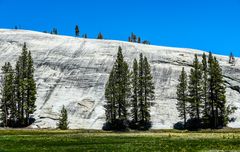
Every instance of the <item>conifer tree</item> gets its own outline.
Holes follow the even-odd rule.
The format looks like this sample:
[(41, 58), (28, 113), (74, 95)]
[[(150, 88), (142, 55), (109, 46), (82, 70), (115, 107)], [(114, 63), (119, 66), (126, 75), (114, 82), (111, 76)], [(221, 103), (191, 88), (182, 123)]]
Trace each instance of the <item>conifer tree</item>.
[(131, 37), (128, 37), (128, 42), (131, 42)]
[(17, 112), (16, 116), (17, 118), (17, 122), (16, 122), (19, 127), (20, 125), (20, 120), (22, 119), (21, 114), (22, 101), (21, 98), (21, 89), (20, 85), (21, 77), (20, 67), (20, 63), (19, 59), (16, 63), (15, 71), (14, 80), (15, 97), (15, 99), (17, 106)]
[(51, 34), (53, 34), (58, 35), (58, 31), (57, 28), (53, 28), (51, 32)]
[(57, 124), (59, 129), (63, 130), (67, 130), (68, 128), (68, 114), (66, 108), (65, 110), (65, 106), (63, 106), (61, 110), (61, 111), (58, 124)]
[(13, 118), (14, 120), (15, 116), (14, 95), (13, 78), (13, 72), (11, 64), (8, 62), (9, 63), (4, 63), (6, 64), (2, 67), (3, 77), (3, 83), (2, 90), (1, 109), (1, 119), (4, 127), (8, 127), (10, 125), (9, 122), (9, 116), (11, 121)]
[(209, 54), (209, 61), (208, 59), (209, 67), (209, 77), (208, 81), (209, 85), (209, 92), (210, 110), (210, 116), (211, 128), (217, 128), (226, 126), (226, 125), (228, 121), (228, 110), (232, 108), (226, 106), (225, 86), (223, 78), (222, 71), (216, 57), (213, 57), (211, 51)]
[(137, 42), (137, 37), (132, 31), (131, 36), (131, 42)]
[(28, 83), (27, 77), (28, 73), (28, 53), (26, 45), (26, 43), (24, 43), (22, 50), (21, 56), (19, 57), (19, 61), (20, 67), (19, 65), (20, 77), (20, 85), (21, 107), (21, 113), (20, 120), (19, 121), (21, 126), (25, 126), (26, 125), (26, 121), (25, 117), (27, 104), (27, 91), (26, 91)]
[(26, 125), (29, 125), (29, 115), (30, 115), (31, 113), (32, 115), (35, 110), (36, 106), (35, 107), (36, 95), (36, 84), (34, 78), (34, 69), (33, 62), (31, 54), (30, 50), (28, 53), (28, 57), (27, 74), (27, 85), (26, 89), (27, 95), (25, 111), (26, 115)]
[(138, 121), (139, 109), (138, 99), (139, 83), (139, 74), (138, 63), (136, 59), (135, 58), (133, 64), (132, 81), (132, 89), (131, 104), (132, 110), (131, 108), (132, 124), (133, 126), (137, 126)]
[[(198, 122), (196, 122), (197, 124), (195, 125), (200, 125), (200, 116), (202, 108), (202, 97), (203, 93), (202, 80), (202, 70), (201, 65), (198, 60), (197, 56), (195, 53), (195, 58), (193, 62), (193, 67), (190, 71), (189, 80), (189, 84), (188, 88), (189, 92), (189, 104), (190, 102), (189, 113), (191, 118), (196, 120)], [(196, 126), (199, 127), (201, 126)]]
[(151, 101), (155, 98), (154, 95), (155, 86), (154, 88), (153, 78), (151, 74), (151, 70), (150, 65), (148, 62), (147, 57), (144, 57), (144, 64), (143, 62), (144, 68), (144, 101), (145, 117), (145, 124), (149, 124), (150, 122), (150, 101)]
[(150, 45), (150, 42), (146, 40), (145, 40), (141, 43), (145, 44)]
[(139, 36), (137, 42), (140, 43), (141, 43), (141, 38)]
[(138, 98), (139, 102), (138, 100), (139, 108), (139, 119), (140, 123), (144, 124), (143, 123), (145, 122), (144, 103), (144, 66), (143, 55), (141, 52), (139, 59), (139, 80), (138, 84), (139, 82)]
[(88, 38), (87, 34), (83, 34), (82, 38), (83, 37), (84, 38)]
[(36, 86), (34, 78), (34, 72), (33, 61), (31, 56), (31, 52), (27, 50), (27, 47), (25, 42), (22, 49), (22, 52), (16, 64), (15, 75), (15, 79), (14, 83), (15, 89), (15, 100), (17, 103), (18, 114), (17, 114), (19, 126), (25, 126), (29, 125), (29, 115), (33, 113), (35, 111), (36, 91)]
[(115, 126), (114, 126), (116, 122), (116, 96), (115, 79), (115, 71), (114, 67), (116, 66), (113, 66), (113, 68), (110, 74), (108, 81), (106, 85), (105, 92), (106, 103), (104, 107), (105, 107), (106, 122), (113, 128), (115, 128)]
[(8, 125), (13, 126), (14, 124), (14, 123), (16, 120), (17, 111), (16, 106), (16, 101), (14, 100), (15, 98), (14, 80), (14, 72), (10, 63), (8, 61), (7, 65), (8, 69), (8, 75), (7, 82), (6, 84), (8, 89), (6, 90), (8, 90), (7, 95), (8, 100), (10, 105), (9, 106), (9, 118), (10, 124)]
[(103, 36), (101, 32), (100, 32), (97, 37), (97, 39), (103, 39)]
[(202, 77), (203, 91), (203, 95), (202, 97), (204, 104), (202, 117), (203, 121), (205, 127), (209, 127), (209, 123), (210, 123), (209, 119), (210, 113), (209, 114), (210, 110), (210, 106), (208, 100), (208, 87), (209, 89), (208, 80), (208, 65), (206, 55), (207, 54), (203, 53), (202, 58), (202, 75), (203, 73)]
[(129, 80), (129, 72), (127, 63), (125, 62), (123, 58), (121, 46), (120, 48), (119, 46), (118, 51), (117, 58), (115, 66), (116, 73), (116, 81), (115, 83), (117, 96), (116, 94), (117, 103), (116, 106), (117, 106), (118, 122), (121, 127), (126, 127), (127, 125), (126, 123), (128, 119), (127, 116), (127, 111), (129, 100), (130, 87)]
[[(128, 124), (127, 125), (128, 117), (128, 112), (130, 93), (130, 76), (127, 63), (124, 61), (121, 47), (118, 48), (117, 58), (109, 78), (109, 80), (106, 87), (105, 93), (106, 103), (105, 108), (106, 106), (106, 120), (109, 121), (109, 120), (115, 124), (110, 124), (113, 130), (114, 129), (121, 130), (126, 128)], [(115, 110), (111, 110), (112, 107)], [(112, 119), (111, 118), (115, 119), (115, 120), (111, 120)], [(110, 115), (112, 114), (113, 116)]]
[(138, 92), (139, 114), (139, 122), (140, 124), (139, 129), (148, 129), (150, 126), (150, 101), (154, 99), (154, 88), (155, 90), (152, 80), (152, 78), (150, 66), (146, 57), (143, 57), (142, 53), (140, 54), (139, 65), (139, 88)]
[(187, 74), (184, 69), (183, 67), (181, 73), (179, 76), (178, 82), (179, 82), (177, 86), (177, 101), (178, 101), (176, 105), (177, 105), (177, 109), (179, 112), (179, 117), (183, 119), (184, 123), (183, 122), (184, 128), (186, 128), (187, 114), (187, 106), (188, 98), (187, 81)]
[(214, 59), (211, 52), (209, 54), (208, 61), (209, 69), (208, 67), (209, 76), (208, 80), (209, 86), (209, 93), (208, 91), (209, 95), (210, 108), (211, 112), (210, 110), (210, 116), (211, 128), (216, 128), (217, 126), (215, 120), (216, 122), (215, 107), (215, 89), (214, 87), (216, 82), (215, 77), (215, 70)]
[(10, 63), (6, 63), (2, 68), (4, 77), (3, 81), (2, 94), (1, 107), (3, 123), (4, 126), (18, 127), (22, 127), (26, 126), (30, 124), (29, 119), (30, 114), (31, 114), (35, 111), (36, 91), (36, 86), (34, 78), (34, 71), (33, 62), (30, 50), (28, 53), (27, 49), (26, 44), (25, 42), (22, 49), (22, 52), (17, 61), (16, 64), (15, 72), (14, 72)]
[(214, 85), (216, 85), (215, 90), (216, 96), (215, 94), (216, 104), (216, 112), (217, 120), (215, 122), (217, 125), (222, 127), (226, 126), (227, 122), (226, 118), (225, 120), (226, 114), (226, 98), (225, 93), (226, 93), (225, 89), (226, 89), (223, 78), (222, 73), (222, 69), (221, 69), (219, 64), (215, 56), (214, 59), (214, 67), (216, 74), (216, 82), (218, 82)]
[(80, 31), (78, 25), (76, 25), (75, 28), (75, 35), (77, 38), (80, 34)]

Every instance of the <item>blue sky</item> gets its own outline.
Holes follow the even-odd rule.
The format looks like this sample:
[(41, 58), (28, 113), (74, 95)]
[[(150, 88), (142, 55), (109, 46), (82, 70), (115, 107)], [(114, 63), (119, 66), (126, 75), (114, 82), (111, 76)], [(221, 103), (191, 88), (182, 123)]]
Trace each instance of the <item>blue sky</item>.
[(81, 34), (86, 33), (91, 37), (96, 37), (98, 32), (102, 32), (107, 39), (126, 40), (130, 34), (132, 32), (151, 42), (151, 44), (169, 46), (202, 49), (200, 50), (211, 51), (215, 53), (228, 55), (232, 51), (236, 56), (240, 56), (240, 0), (152, 0), (37, 0), (0, 0), (0, 28), (12, 28), (17, 25), (24, 29), (40, 31), (50, 31), (53, 27), (57, 28), (60, 34), (67, 35), (74, 35), (75, 24), (79, 25)]

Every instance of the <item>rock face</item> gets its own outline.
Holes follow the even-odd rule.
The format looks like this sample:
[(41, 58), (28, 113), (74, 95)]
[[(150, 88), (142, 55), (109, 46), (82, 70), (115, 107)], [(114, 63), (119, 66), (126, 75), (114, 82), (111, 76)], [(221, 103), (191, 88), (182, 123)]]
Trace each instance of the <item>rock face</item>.
[[(26, 42), (29, 50), (31, 50), (34, 61), (35, 71), (35, 77), (37, 84), (37, 91), (38, 91), (36, 104), (37, 108), (33, 116), (37, 121), (30, 127), (37, 128), (55, 128), (60, 111), (63, 105), (67, 108), (69, 115), (69, 127), (73, 129), (79, 128), (92, 129), (101, 129), (105, 121), (104, 102), (104, 89), (111, 69), (116, 57), (118, 46), (122, 47), (125, 59), (131, 67), (134, 58), (138, 58), (141, 52), (148, 57), (151, 66), (155, 84), (156, 99), (152, 103), (151, 112), (153, 125), (153, 129), (173, 128), (174, 123), (179, 122), (178, 114), (176, 107), (176, 88), (178, 77), (183, 66), (188, 72), (195, 54), (202, 55), (202, 51), (190, 49), (165, 47), (140, 44), (108, 40), (98, 40), (77, 38), (64, 36), (53, 35), (30, 31), (16, 30), (8, 30), (2, 29), (0, 32), (0, 66), (4, 66), (4, 62), (10, 61), (14, 65), (17, 58), (20, 54), (24, 42)], [(229, 124), (230, 127), (240, 127), (240, 62), (237, 57), (235, 66), (228, 64), (228, 57), (216, 55), (222, 67), (227, 87), (227, 93), (226, 93), (228, 104), (232, 104), (239, 109), (232, 115), (237, 119)]]

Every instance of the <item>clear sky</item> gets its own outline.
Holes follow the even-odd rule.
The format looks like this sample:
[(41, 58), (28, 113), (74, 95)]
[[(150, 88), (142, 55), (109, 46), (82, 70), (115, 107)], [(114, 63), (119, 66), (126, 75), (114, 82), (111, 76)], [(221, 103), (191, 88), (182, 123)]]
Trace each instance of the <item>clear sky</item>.
[(236, 56), (240, 56), (240, 0), (0, 0), (0, 28), (12, 28), (17, 25), (24, 29), (40, 31), (50, 31), (53, 27), (57, 28), (60, 34), (67, 35), (74, 35), (75, 24), (79, 24), (81, 35), (86, 32), (90, 38), (96, 37), (98, 32), (102, 32), (106, 39), (126, 40), (132, 31), (143, 39), (149, 40), (152, 44), (159, 45), (201, 49), (207, 51), (211, 51), (215, 53), (228, 55), (232, 51)]

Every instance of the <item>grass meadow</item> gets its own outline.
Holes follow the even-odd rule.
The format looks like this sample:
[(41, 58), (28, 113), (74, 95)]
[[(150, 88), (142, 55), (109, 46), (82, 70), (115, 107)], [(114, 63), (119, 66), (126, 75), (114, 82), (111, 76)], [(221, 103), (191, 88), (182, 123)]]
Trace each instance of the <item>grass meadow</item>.
[(64, 152), (66, 151), (71, 152), (80, 151), (78, 152), (93, 151), (97, 151), (101, 152), (108, 151), (123, 151), (125, 152), (136, 151), (140, 152), (145, 151), (149, 152), (156, 151), (195, 151), (240, 151), (240, 130), (236, 129), (212, 130), (206, 130), (195, 132), (171, 130), (153, 130), (145, 132), (111, 132), (92, 130), (68, 130), (64, 131), (60, 130), (24, 130), (18, 129), (16, 130), (0, 130), (0, 152), (47, 152), (51, 151)]

